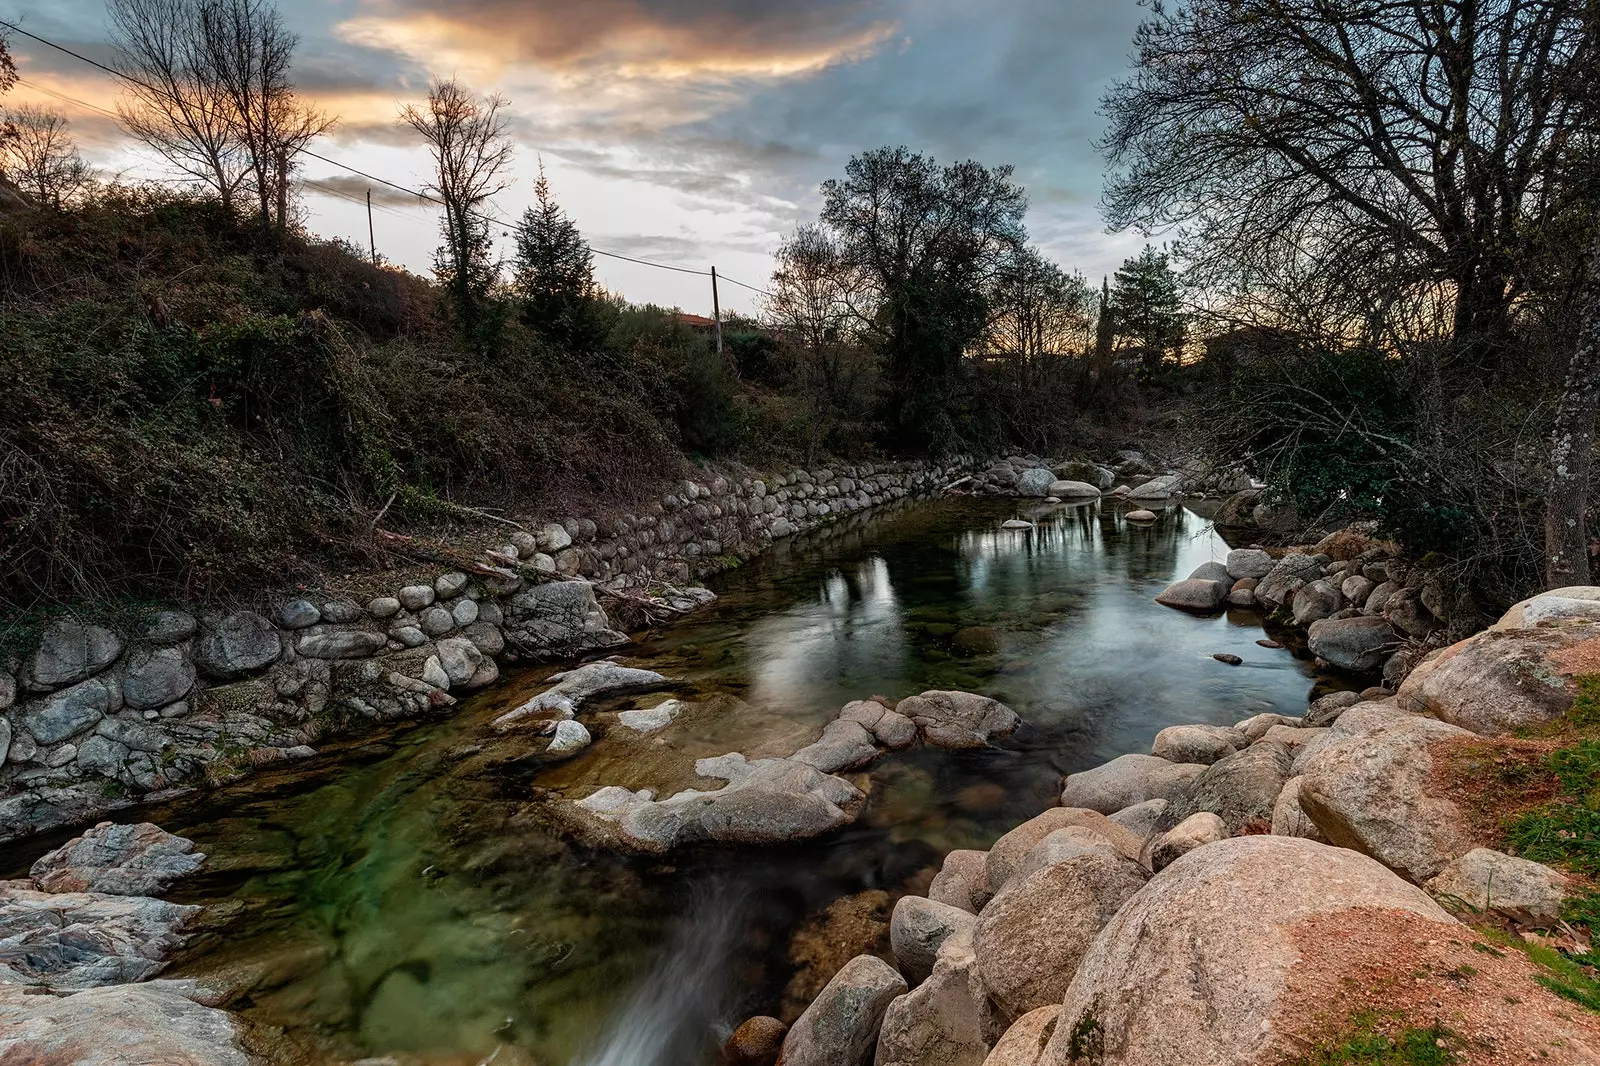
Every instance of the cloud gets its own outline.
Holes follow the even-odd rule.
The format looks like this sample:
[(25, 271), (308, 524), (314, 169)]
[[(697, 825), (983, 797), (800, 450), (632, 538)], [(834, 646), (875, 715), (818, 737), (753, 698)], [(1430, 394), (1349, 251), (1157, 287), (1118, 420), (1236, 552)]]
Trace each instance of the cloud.
[(437, 209), (437, 205), (426, 199), (359, 177), (347, 175), (336, 175), (312, 178), (308, 177), (300, 179), (310, 192), (365, 201), (370, 190), (372, 205), (385, 207)]

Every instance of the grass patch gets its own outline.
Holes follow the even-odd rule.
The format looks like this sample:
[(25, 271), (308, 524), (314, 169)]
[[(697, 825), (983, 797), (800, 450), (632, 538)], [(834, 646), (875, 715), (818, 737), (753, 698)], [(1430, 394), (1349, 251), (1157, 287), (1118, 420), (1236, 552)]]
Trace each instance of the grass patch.
[(1301, 1060), (1301, 1066), (1449, 1066), (1459, 1060), (1450, 1046), (1455, 1036), (1438, 1024), (1424, 1028), (1406, 1028), (1394, 1036), (1381, 1029), (1383, 1017), (1374, 1012), (1364, 1012), (1352, 1018), (1349, 1030), (1332, 1040), (1319, 1044), (1307, 1058)]
[[(1592, 955), (1573, 957), (1545, 944), (1529, 942), (1503, 932), (1489, 932), (1489, 936), (1504, 947), (1522, 952), (1533, 962), (1539, 971), (1533, 976), (1540, 985), (1562, 997), (1600, 1014), (1600, 972), (1595, 965), (1600, 962)], [(1500, 957), (1505, 953), (1480, 943), (1474, 943), (1473, 948)], [(1584, 898), (1592, 901), (1596, 898), (1592, 895)]]

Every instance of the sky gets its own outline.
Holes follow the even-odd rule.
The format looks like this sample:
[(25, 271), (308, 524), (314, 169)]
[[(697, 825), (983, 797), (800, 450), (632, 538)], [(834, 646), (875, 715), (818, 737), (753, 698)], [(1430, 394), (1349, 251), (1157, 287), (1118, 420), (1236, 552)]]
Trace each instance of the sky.
[[(401, 106), (424, 102), (430, 77), (456, 77), (478, 92), (498, 92), (509, 100), (517, 151), (514, 184), (495, 200), (499, 218), (515, 218), (528, 205), (541, 159), (556, 197), (597, 250), (705, 270), (761, 288), (770, 278), (774, 252), (785, 234), (817, 216), (820, 182), (841, 174), (851, 155), (883, 145), (903, 145), (947, 163), (963, 159), (1013, 166), (1030, 195), (1029, 234), (1050, 257), (1096, 281), (1144, 244), (1136, 233), (1107, 233), (1099, 213), (1103, 161), (1092, 145), (1102, 126), (1096, 110), (1104, 87), (1128, 68), (1138, 0), (623, 0), (278, 0), (287, 24), (301, 37), (294, 70), (301, 92), (340, 120), (335, 130), (312, 146), (321, 155), (413, 189), (428, 183), (429, 156), (397, 119)], [(64, 112), (86, 157), (99, 168), (133, 178), (170, 178), (158, 160), (127, 139), (110, 116), (120, 96), (113, 77), (21, 37), (12, 43), (23, 80), (7, 102), (37, 102)], [(374, 188), (376, 248), (391, 261), (426, 274), (438, 241), (437, 209), (314, 158), (304, 165), (306, 224), (314, 232), (367, 245), (366, 192)], [(104, 0), (0, 0), (0, 17), (97, 60), (110, 61)], [(709, 279), (596, 256), (597, 279), (626, 298), (710, 314)], [(732, 283), (722, 285), (722, 310), (756, 314), (762, 297)]]

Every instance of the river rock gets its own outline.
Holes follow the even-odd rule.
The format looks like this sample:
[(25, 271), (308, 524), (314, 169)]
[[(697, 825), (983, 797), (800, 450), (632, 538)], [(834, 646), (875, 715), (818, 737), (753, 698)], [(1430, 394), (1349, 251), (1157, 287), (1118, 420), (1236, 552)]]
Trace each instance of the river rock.
[(162, 707), (181, 699), (192, 689), (196, 680), (195, 668), (182, 648), (174, 646), (139, 646), (130, 651), (125, 660), (121, 680), (123, 700), (127, 706), (141, 710)]
[(1403, 588), (1397, 590), (1387, 599), (1381, 616), (1399, 631), (1414, 637), (1422, 637), (1438, 626), (1436, 620), (1423, 604), (1418, 590)]
[(932, 690), (900, 700), (894, 711), (915, 723), (926, 743), (954, 750), (986, 747), (993, 738), (1009, 736), (1019, 726), (1019, 719), (1012, 709), (989, 697), (959, 691)]
[(1560, 627), (1486, 631), (1449, 647), (1418, 664), (1399, 688), (1398, 699), (1403, 708), (1425, 712), (1481, 735), (1497, 735), (1554, 721), (1571, 707), (1577, 688), (1576, 676), (1593, 671), (1596, 653), (1600, 653), (1600, 623), (1570, 623)]
[(1208, 580), (1217, 582), (1230, 588), (1236, 580), (1224, 564), (1213, 560), (1203, 563), (1192, 571), (1188, 576), (1190, 580)]
[(1288, 604), (1301, 587), (1323, 576), (1321, 564), (1311, 557), (1297, 552), (1291, 552), (1279, 560), (1266, 575), (1261, 578), (1254, 591), (1258, 601), (1274, 611)]
[(1303, 778), (1297, 774), (1290, 777), (1280, 792), (1273, 809), (1271, 831), (1273, 835), (1297, 837), (1328, 843), (1314, 821), (1304, 812), (1300, 802), (1300, 786)]
[(296, 641), (296, 649), (301, 656), (318, 659), (354, 659), (371, 657), (384, 650), (387, 645), (386, 634), (361, 630), (324, 627), (319, 626), (301, 631)]
[(1158, 500), (1170, 498), (1180, 493), (1183, 487), (1184, 481), (1182, 474), (1168, 474), (1156, 477), (1132, 489), (1128, 495), (1130, 499), (1141, 500)]
[(1096, 935), (1128, 899), (1144, 886), (1148, 875), (1138, 863), (1105, 848), (1075, 848), (1070, 856), (1006, 883), (979, 915), (972, 942), (979, 976), (985, 989), (1009, 1019), (1061, 1000), (1083, 955)]
[(902, 750), (915, 742), (917, 735), (917, 726), (912, 720), (874, 701), (853, 701), (842, 709), (839, 716), (841, 720), (858, 722), (872, 734), (878, 743), (891, 750)]
[(780, 1019), (764, 1016), (753, 1016), (739, 1025), (723, 1046), (717, 1066), (775, 1066), (788, 1028)]
[(1176, 763), (1196, 763), (1211, 764), (1248, 745), (1249, 741), (1241, 732), (1225, 727), (1191, 724), (1166, 727), (1158, 733), (1152, 745), (1151, 754)]
[(1101, 489), (1095, 485), (1076, 480), (1058, 480), (1051, 483), (1048, 487), (1048, 495), (1064, 500), (1096, 498), (1101, 495)]
[(1148, 523), (1155, 522), (1159, 517), (1156, 513), (1146, 509), (1141, 508), (1127, 512), (1124, 517), (1130, 522), (1143, 523)]
[(240, 611), (225, 616), (202, 628), (196, 655), (199, 667), (207, 676), (217, 680), (231, 680), (256, 671), (276, 661), (282, 651), (279, 632), (266, 618), (252, 611)]
[(980, 1066), (988, 1051), (988, 1037), (1001, 1027), (989, 1010), (976, 970), (972, 933), (963, 931), (946, 939), (941, 945), (931, 975), (915, 989), (894, 999), (884, 1014), (874, 1066)]
[(1155, 597), (1156, 602), (1165, 606), (1196, 612), (1209, 612), (1217, 610), (1225, 604), (1231, 588), (1231, 582), (1225, 584), (1216, 580), (1192, 578), (1171, 584)]
[(27, 687), (37, 690), (50, 690), (85, 680), (112, 664), (121, 653), (123, 644), (118, 634), (99, 626), (85, 625), (70, 617), (51, 621), (44, 629), (39, 646), (25, 663), (20, 677)]
[(0, 985), (0, 1061), (37, 1066), (250, 1066), (250, 1059), (240, 1047), (238, 1026), (226, 1011), (194, 1002), (192, 989), (185, 982), (161, 981), (88, 989), (70, 996), (30, 995), (22, 985)]
[(1127, 754), (1095, 768), (1067, 775), (1061, 796), (1062, 807), (1080, 807), (1108, 814), (1151, 799), (1174, 800), (1184, 795), (1192, 783), (1207, 767), (1200, 764), (1175, 764), (1156, 756)]
[(724, 788), (708, 791), (690, 789), (658, 801), (647, 789), (634, 792), (615, 786), (603, 788), (575, 804), (579, 810), (616, 828), (625, 843), (645, 851), (665, 851), (678, 845), (707, 840), (726, 843), (767, 844), (806, 839), (826, 833), (852, 821), (863, 794), (847, 781), (791, 759), (761, 759), (750, 761), (739, 752), (695, 761), (698, 775), (728, 781)]
[(95, 677), (55, 692), (37, 701), (22, 705), (19, 723), (34, 739), (43, 744), (54, 744), (84, 732), (120, 706), (120, 688), (109, 678)]
[(1292, 761), (1287, 748), (1264, 739), (1207, 767), (1195, 777), (1183, 796), (1173, 799), (1165, 818), (1172, 822), (1198, 812), (1208, 812), (1221, 816), (1231, 835), (1255, 823), (1265, 828), (1270, 821), (1275, 801), (1289, 775)]
[(28, 875), (41, 891), (55, 893), (91, 892), (130, 896), (153, 896), (164, 892), (173, 882), (199, 869), (205, 858), (191, 841), (171, 834), (148, 822), (132, 825), (103, 822), (36, 860)]
[(793, 753), (790, 758), (813, 766), (825, 774), (863, 766), (877, 758), (880, 752), (871, 733), (858, 722), (840, 719), (836, 719), (825, 726), (819, 740)]
[(437, 596), (436, 592), (432, 584), (416, 584), (402, 587), (397, 594), (397, 598), (404, 609), (411, 612), (419, 612), (433, 604)]
[(1251, 579), (1259, 581), (1273, 569), (1274, 563), (1269, 553), (1261, 549), (1244, 548), (1231, 550), (1226, 558), (1225, 566), (1230, 575), (1235, 579)]
[(1569, 877), (1544, 865), (1484, 848), (1474, 848), (1450, 862), (1425, 885), (1436, 896), (1453, 897), (1480, 912), (1493, 911), (1507, 915), (1527, 925), (1547, 927), (1559, 921), (1565, 900), (1571, 893)]
[(1390, 706), (1369, 703), (1347, 711), (1333, 728), (1336, 737), (1304, 765), (1299, 792), (1299, 804), (1328, 842), (1365, 853), (1418, 884), (1429, 879), (1472, 846), (1465, 832), (1465, 818), (1453, 801), (1429, 792), (1432, 763), (1430, 743), (1472, 736), (1464, 730), (1426, 717), (1409, 715)]
[(1327, 580), (1319, 579), (1308, 583), (1295, 592), (1292, 599), (1292, 623), (1299, 627), (1305, 627), (1323, 619), (1329, 618), (1343, 609), (1344, 602), (1340, 589)]
[(1311, 702), (1303, 721), (1306, 726), (1311, 727), (1332, 726), (1346, 709), (1362, 701), (1360, 694), (1353, 691), (1336, 691), (1325, 695)]
[(1144, 866), (1151, 871), (1159, 872), (1184, 855), (1202, 846), (1228, 839), (1232, 834), (1227, 824), (1216, 814), (1205, 810), (1191, 815), (1166, 832), (1147, 841), (1142, 858)]
[(1351, 618), (1329, 618), (1310, 623), (1308, 646), (1313, 655), (1340, 669), (1358, 673), (1370, 673), (1380, 669), (1399, 644), (1400, 639), (1388, 622), (1379, 617), (1355, 617)]
[(1043, 497), (1052, 495), (1051, 488), (1055, 480), (1054, 474), (1050, 470), (1042, 468), (1032, 468), (1023, 471), (1018, 477), (1015, 487), (1018, 495), (1028, 497)]
[(164, 968), (167, 959), (184, 944), (181, 931), (201, 908), (170, 903), (146, 897), (74, 892), (39, 892), (23, 886), (28, 882), (0, 882), (0, 989), (12, 983), (43, 986), (55, 990), (75, 990), (148, 979)]
[(503, 728), (530, 717), (539, 716), (552, 709), (565, 707), (570, 712), (589, 700), (642, 693), (665, 687), (669, 682), (664, 676), (652, 671), (626, 667), (609, 660), (602, 660), (552, 675), (548, 680), (555, 684), (517, 708), (495, 719), (493, 725)]
[(940, 945), (953, 934), (963, 931), (970, 934), (977, 921), (974, 914), (954, 906), (919, 896), (909, 895), (900, 898), (894, 906), (890, 926), (891, 945), (899, 968), (912, 988), (918, 985), (932, 972)]
[(1244, 735), (1252, 743), (1262, 738), (1271, 729), (1277, 726), (1299, 726), (1304, 719), (1269, 712), (1265, 712), (1236, 723), (1233, 728)]
[(552, 555), (571, 546), (572, 540), (570, 533), (559, 523), (547, 523), (540, 528), (536, 536), (536, 544), (539, 551)]
[(186, 641), (193, 637), (198, 627), (196, 619), (189, 613), (176, 610), (157, 610), (146, 617), (140, 634), (143, 640), (153, 644), (172, 644)]
[(440, 600), (449, 599), (458, 595), (465, 590), (469, 580), (467, 575), (458, 571), (453, 571), (439, 575), (434, 582), (434, 589)]
[(1094, 1041), (1096, 1066), (1266, 1066), (1299, 1058), (1305, 1050), (1280, 1031), (1281, 1018), (1308, 1009), (1288, 999), (1303, 954), (1297, 939), (1308, 920), (1320, 919), (1319, 936), (1327, 937), (1332, 922), (1362, 923), (1373, 909), (1401, 911), (1424, 939), (1464, 935), (1461, 927), (1421, 891), (1361, 854), (1293, 838), (1246, 835), (1199, 848), (1173, 863), (1133, 897), (1095, 938), (1064, 997), (1059, 1019), (1040, 1066), (1083, 1066), (1082, 1042)]
[(829, 982), (795, 1022), (784, 1039), (780, 1059), (784, 1066), (865, 1066), (870, 1063), (884, 1015), (893, 999), (908, 992), (904, 978), (884, 961), (868, 954), (852, 958)]
[(1495, 631), (1510, 629), (1534, 628), (1545, 622), (1562, 621), (1600, 621), (1600, 586), (1571, 586), (1549, 590), (1519, 602), (1511, 607), (1489, 629)]
[(322, 620), (322, 613), (319, 608), (306, 599), (298, 598), (286, 602), (278, 610), (278, 622), (285, 629), (296, 630), (306, 628)]
[(1052, 1035), (1060, 1012), (1060, 1004), (1052, 1004), (1032, 1011), (1015, 1021), (996, 1044), (983, 1062), (983, 1066), (1037, 1066)]
[(1345, 578), (1339, 587), (1340, 593), (1348, 604), (1355, 607), (1362, 607), (1376, 586), (1375, 582), (1361, 574)]
[(930, 899), (947, 904), (972, 914), (978, 914), (994, 893), (988, 882), (986, 865), (987, 853), (973, 850), (957, 849), (947, 853), (938, 872), (929, 887), (928, 894)]
[(377, 619), (384, 620), (392, 617), (400, 612), (402, 606), (397, 597), (376, 597), (367, 602), (367, 612)]
[(680, 700), (670, 699), (650, 708), (625, 710), (617, 715), (620, 724), (638, 733), (648, 733), (658, 731), (666, 727), (682, 713), (685, 705)]
[(590, 733), (581, 723), (571, 720), (563, 720), (556, 724), (552, 740), (547, 750), (548, 755), (567, 755), (587, 747), (592, 741)]
[(1142, 841), (1146, 839), (1155, 832), (1169, 804), (1166, 799), (1152, 799), (1123, 809), (1109, 816), (1110, 820), (1126, 828)]
[(1083, 808), (1058, 807), (1048, 809), (1037, 816), (1015, 827), (997, 840), (988, 853), (985, 861), (986, 883), (991, 890), (997, 892), (1014, 876), (1028, 854), (1051, 834), (1066, 828), (1083, 828), (1097, 834), (1125, 857), (1137, 860), (1143, 841), (1136, 834), (1097, 811)]
[(540, 659), (569, 658), (591, 650), (614, 647), (627, 643), (626, 635), (612, 630), (609, 618), (599, 604), (592, 586), (587, 581), (551, 581), (526, 589), (510, 598), (504, 628), (508, 645), (523, 655)]

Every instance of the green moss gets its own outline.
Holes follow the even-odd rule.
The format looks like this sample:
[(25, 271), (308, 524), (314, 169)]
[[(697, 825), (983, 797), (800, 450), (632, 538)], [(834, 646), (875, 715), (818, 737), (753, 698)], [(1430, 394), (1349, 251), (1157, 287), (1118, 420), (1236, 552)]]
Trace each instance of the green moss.
[(1338, 1037), (1318, 1045), (1308, 1057), (1301, 1060), (1301, 1066), (1447, 1066), (1459, 1060), (1450, 1046), (1456, 1040), (1452, 1033), (1438, 1024), (1425, 1028), (1406, 1028), (1394, 1036), (1381, 1030), (1382, 1017), (1374, 1012), (1364, 1012), (1353, 1017), (1346, 1032)]

